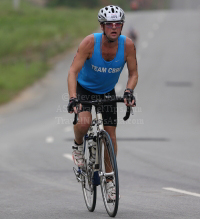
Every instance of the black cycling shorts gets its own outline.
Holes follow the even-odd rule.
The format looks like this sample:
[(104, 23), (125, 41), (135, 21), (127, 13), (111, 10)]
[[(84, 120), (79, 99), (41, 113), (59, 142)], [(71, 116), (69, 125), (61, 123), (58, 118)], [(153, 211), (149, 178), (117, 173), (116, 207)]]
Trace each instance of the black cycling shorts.
[[(102, 111), (103, 121), (104, 126), (117, 126), (117, 104), (115, 103), (110, 103), (100, 106), (98, 106), (98, 110)], [(96, 94), (89, 91), (85, 89), (77, 82), (77, 98), (81, 101), (87, 100), (88, 101), (100, 99), (105, 99), (104, 97), (107, 95), (109, 95), (113, 97), (113, 98), (116, 97), (116, 94), (114, 89), (109, 92), (105, 94)], [(90, 105), (82, 104), (82, 106), (83, 106), (81, 111), (87, 111), (91, 112), (92, 106)]]

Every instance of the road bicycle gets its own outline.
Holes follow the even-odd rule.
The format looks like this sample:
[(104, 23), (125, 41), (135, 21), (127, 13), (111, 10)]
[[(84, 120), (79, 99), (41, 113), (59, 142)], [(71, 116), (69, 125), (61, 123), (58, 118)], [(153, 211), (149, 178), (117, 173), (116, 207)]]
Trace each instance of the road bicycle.
[[(107, 212), (110, 217), (115, 217), (117, 213), (118, 209), (119, 199), (119, 188), (118, 171), (116, 158), (112, 141), (108, 133), (104, 130), (102, 114), (99, 106), (100, 106), (114, 102), (124, 102), (124, 98), (120, 97), (115, 97), (114, 100), (111, 96), (107, 96), (104, 100), (100, 99), (92, 101), (83, 101), (77, 100), (76, 106), (80, 105), (80, 103), (95, 106), (96, 110), (96, 118), (92, 120), (91, 125), (87, 133), (84, 137), (83, 143), (84, 147), (84, 156), (85, 160), (84, 167), (78, 169), (74, 168), (73, 169), (78, 182), (81, 182), (83, 194), (86, 206), (90, 212), (93, 212), (96, 206), (97, 190), (97, 186), (100, 185), (102, 194), (103, 201)], [(108, 197), (106, 184), (111, 181), (115, 189), (116, 195), (115, 200), (110, 200)], [(132, 109), (131, 107), (127, 107), (126, 115), (123, 119), (126, 121), (129, 117)], [(75, 114), (75, 116), (73, 124), (75, 125), (78, 121), (78, 114)], [(96, 131), (93, 130), (94, 125), (96, 127)], [(93, 157), (95, 156), (95, 159), (90, 159)]]

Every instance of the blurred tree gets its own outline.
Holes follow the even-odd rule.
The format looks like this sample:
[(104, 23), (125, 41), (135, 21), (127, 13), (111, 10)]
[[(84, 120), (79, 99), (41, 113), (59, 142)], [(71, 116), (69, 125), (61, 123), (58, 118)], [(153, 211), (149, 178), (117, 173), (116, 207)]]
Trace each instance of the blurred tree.
[(99, 2), (101, 1), (97, 0), (83, 0), (85, 1), (81, 0), (50, 0), (52, 1), (48, 1), (48, 6), (62, 6), (77, 7), (87, 7), (92, 8), (96, 7), (100, 5)]
[(19, 10), (20, 0), (13, 0), (13, 4), (14, 10)]
[[(172, 0), (44, 0), (42, 1), (46, 1), (48, 6), (56, 7), (57, 6), (79, 7), (95, 8), (96, 7), (103, 7), (107, 5), (116, 5), (120, 6), (123, 10), (127, 11), (128, 10), (142, 10), (155, 9), (159, 9), (166, 8), (169, 3)], [(30, 0), (33, 1), (40, 1), (38, 0)]]

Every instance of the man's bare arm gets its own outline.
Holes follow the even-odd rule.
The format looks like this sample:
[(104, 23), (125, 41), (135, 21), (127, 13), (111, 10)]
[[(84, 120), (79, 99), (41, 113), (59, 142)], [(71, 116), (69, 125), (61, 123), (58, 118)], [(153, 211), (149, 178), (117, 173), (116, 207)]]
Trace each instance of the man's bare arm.
[(134, 45), (134, 44), (131, 39), (127, 38), (126, 41), (126, 58), (128, 70), (129, 75), (128, 77), (127, 88), (133, 89), (136, 87), (138, 80), (138, 75), (137, 62), (136, 53), (136, 49)]
[(93, 51), (94, 45), (94, 37), (93, 35), (89, 35), (82, 41), (78, 49), (71, 66), (68, 73), (68, 90), (70, 97), (76, 97), (76, 84), (77, 84), (76, 80), (78, 76), (78, 74), (83, 66), (86, 60), (86, 59), (90, 58)]
[[(126, 58), (128, 70), (129, 76), (128, 75), (128, 80), (126, 88), (128, 88), (134, 90), (137, 84), (138, 80), (137, 60), (136, 57), (136, 49), (134, 44), (130, 38), (126, 38)], [(125, 104), (128, 106), (134, 106), (135, 104), (135, 103), (133, 99), (132, 103), (128, 103), (126, 99), (125, 100)], [(127, 92), (130, 92), (128, 89)]]

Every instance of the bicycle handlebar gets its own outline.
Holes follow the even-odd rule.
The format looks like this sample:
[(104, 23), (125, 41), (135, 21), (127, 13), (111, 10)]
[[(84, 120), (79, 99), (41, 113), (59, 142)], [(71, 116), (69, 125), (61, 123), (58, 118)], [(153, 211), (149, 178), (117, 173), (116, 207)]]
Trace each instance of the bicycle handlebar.
[[(79, 104), (84, 104), (97, 106), (110, 103), (113, 102), (124, 102), (124, 98), (122, 97), (117, 96), (116, 98), (107, 97), (107, 98), (103, 100), (103, 99), (96, 100), (90, 101), (83, 101), (77, 100), (76, 103), (76, 107)], [(127, 106), (126, 114), (123, 118), (124, 121), (128, 120), (130, 116), (131, 111), (131, 107), (129, 106)], [(77, 124), (78, 120), (77, 121), (78, 116), (79, 115), (75, 113), (75, 115), (73, 123), (74, 125)]]

